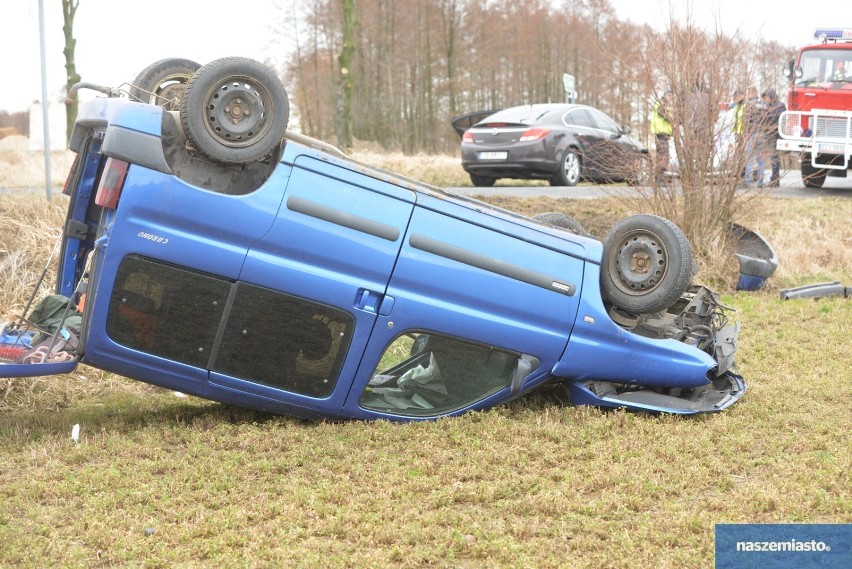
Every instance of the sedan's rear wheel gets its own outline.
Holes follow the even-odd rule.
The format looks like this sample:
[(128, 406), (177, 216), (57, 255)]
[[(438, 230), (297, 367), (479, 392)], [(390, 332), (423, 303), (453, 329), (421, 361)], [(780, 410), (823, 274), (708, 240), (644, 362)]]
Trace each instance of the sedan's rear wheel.
[(632, 169), (626, 181), (630, 186), (650, 186), (653, 179), (653, 169), (651, 161), (648, 155), (643, 154), (636, 158)]
[(490, 177), (481, 176), (473, 174), (469, 174), (472, 184), (476, 187), (493, 187), (496, 181), (496, 178)]
[(676, 302), (690, 285), (694, 270), (693, 258), (689, 244), (683, 232), (673, 223), (661, 217), (650, 215), (635, 215), (626, 218), (615, 224), (604, 239), (604, 256), (601, 274), (601, 288), (603, 296), (619, 308), (635, 314), (644, 314), (658, 312), (666, 309)]
[(551, 186), (574, 186), (578, 183), (581, 173), (581, 158), (575, 149), (567, 148), (564, 152), (560, 164), (560, 168), (555, 176), (550, 179)]

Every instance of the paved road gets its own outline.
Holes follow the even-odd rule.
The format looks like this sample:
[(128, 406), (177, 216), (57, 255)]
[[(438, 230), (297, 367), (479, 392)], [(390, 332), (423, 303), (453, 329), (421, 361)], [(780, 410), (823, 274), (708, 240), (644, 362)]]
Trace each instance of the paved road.
[[(620, 195), (629, 195), (637, 192), (634, 188), (623, 185), (582, 185), (575, 187), (553, 187), (543, 186), (500, 186), (489, 188), (463, 187), (451, 187), (446, 189), (458, 194), (470, 196), (546, 197), (559, 198), (590, 199)], [(769, 190), (772, 195), (777, 197), (802, 198), (834, 196), (852, 200), (852, 174), (847, 179), (828, 177), (822, 189), (809, 189), (804, 187), (798, 169), (783, 174), (780, 187)], [(45, 188), (33, 188), (11, 189), (0, 188), (0, 194), (11, 193), (45, 193)], [(53, 197), (61, 195), (61, 188), (54, 188), (52, 192)], [(766, 180), (770, 176), (767, 171)]]
[[(559, 198), (589, 199), (619, 195), (632, 195), (636, 190), (628, 186), (620, 185), (602, 186), (582, 185), (575, 187), (528, 186), (526, 187), (500, 186), (489, 188), (461, 187), (447, 188), (455, 193), (471, 196), (547, 197)], [(822, 189), (810, 189), (803, 186), (799, 170), (792, 170), (782, 176), (780, 187), (769, 190), (770, 194), (777, 197), (802, 198), (833, 196), (852, 199), (852, 178), (836, 178), (828, 177)]]

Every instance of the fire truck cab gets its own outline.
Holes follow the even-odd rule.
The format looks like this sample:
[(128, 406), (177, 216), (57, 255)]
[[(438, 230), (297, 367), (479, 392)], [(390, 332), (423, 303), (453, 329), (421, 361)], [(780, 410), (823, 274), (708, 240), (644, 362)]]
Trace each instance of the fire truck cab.
[(811, 188), (822, 188), (827, 176), (846, 178), (852, 156), (852, 28), (825, 28), (815, 30), (814, 37), (818, 43), (801, 48), (795, 60), (790, 61), (783, 73), (790, 81), (787, 110), (779, 119), (779, 138), (777, 142), (777, 150), (799, 153), (802, 179), (805, 186)]

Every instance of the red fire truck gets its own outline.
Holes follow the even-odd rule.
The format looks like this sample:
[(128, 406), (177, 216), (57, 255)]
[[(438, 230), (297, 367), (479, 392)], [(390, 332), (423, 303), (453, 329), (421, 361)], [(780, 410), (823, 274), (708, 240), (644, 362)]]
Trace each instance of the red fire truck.
[(778, 122), (780, 139), (776, 143), (779, 151), (799, 152), (802, 179), (805, 186), (811, 188), (821, 188), (827, 176), (846, 178), (852, 156), (852, 28), (824, 28), (815, 30), (814, 37), (818, 43), (801, 48), (796, 59), (790, 61), (783, 74), (790, 80), (787, 112), (783, 113)]

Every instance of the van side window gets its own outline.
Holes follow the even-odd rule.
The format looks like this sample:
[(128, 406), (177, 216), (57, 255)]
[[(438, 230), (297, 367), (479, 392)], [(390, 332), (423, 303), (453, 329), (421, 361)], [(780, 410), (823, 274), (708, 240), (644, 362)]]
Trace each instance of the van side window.
[(268, 289), (239, 282), (232, 306), (212, 370), (226, 375), (314, 397), (326, 397), (332, 392), (341, 370), (354, 328), (354, 319), (350, 314), (338, 309)]
[(360, 398), (360, 405), (366, 409), (412, 416), (449, 412), (480, 400), (508, 386), (519, 361), (517, 354), (457, 339), (417, 332), (410, 332), (395, 339), (386, 349), (380, 363)]
[(132, 255), (123, 259), (116, 276), (107, 319), (107, 333), (115, 342), (134, 349), (197, 367), (206, 367), (232, 282)]
[[(237, 283), (135, 256), (128, 256), (121, 263), (113, 290), (107, 322), (107, 334), (117, 343), (146, 353), (242, 379), (314, 397), (326, 397), (332, 392), (343, 364), (354, 327), (354, 317), (342, 310), (246, 283)], [(223, 317), (227, 320), (220, 341), (215, 343)], [(228, 310), (229, 294), (234, 298)]]

